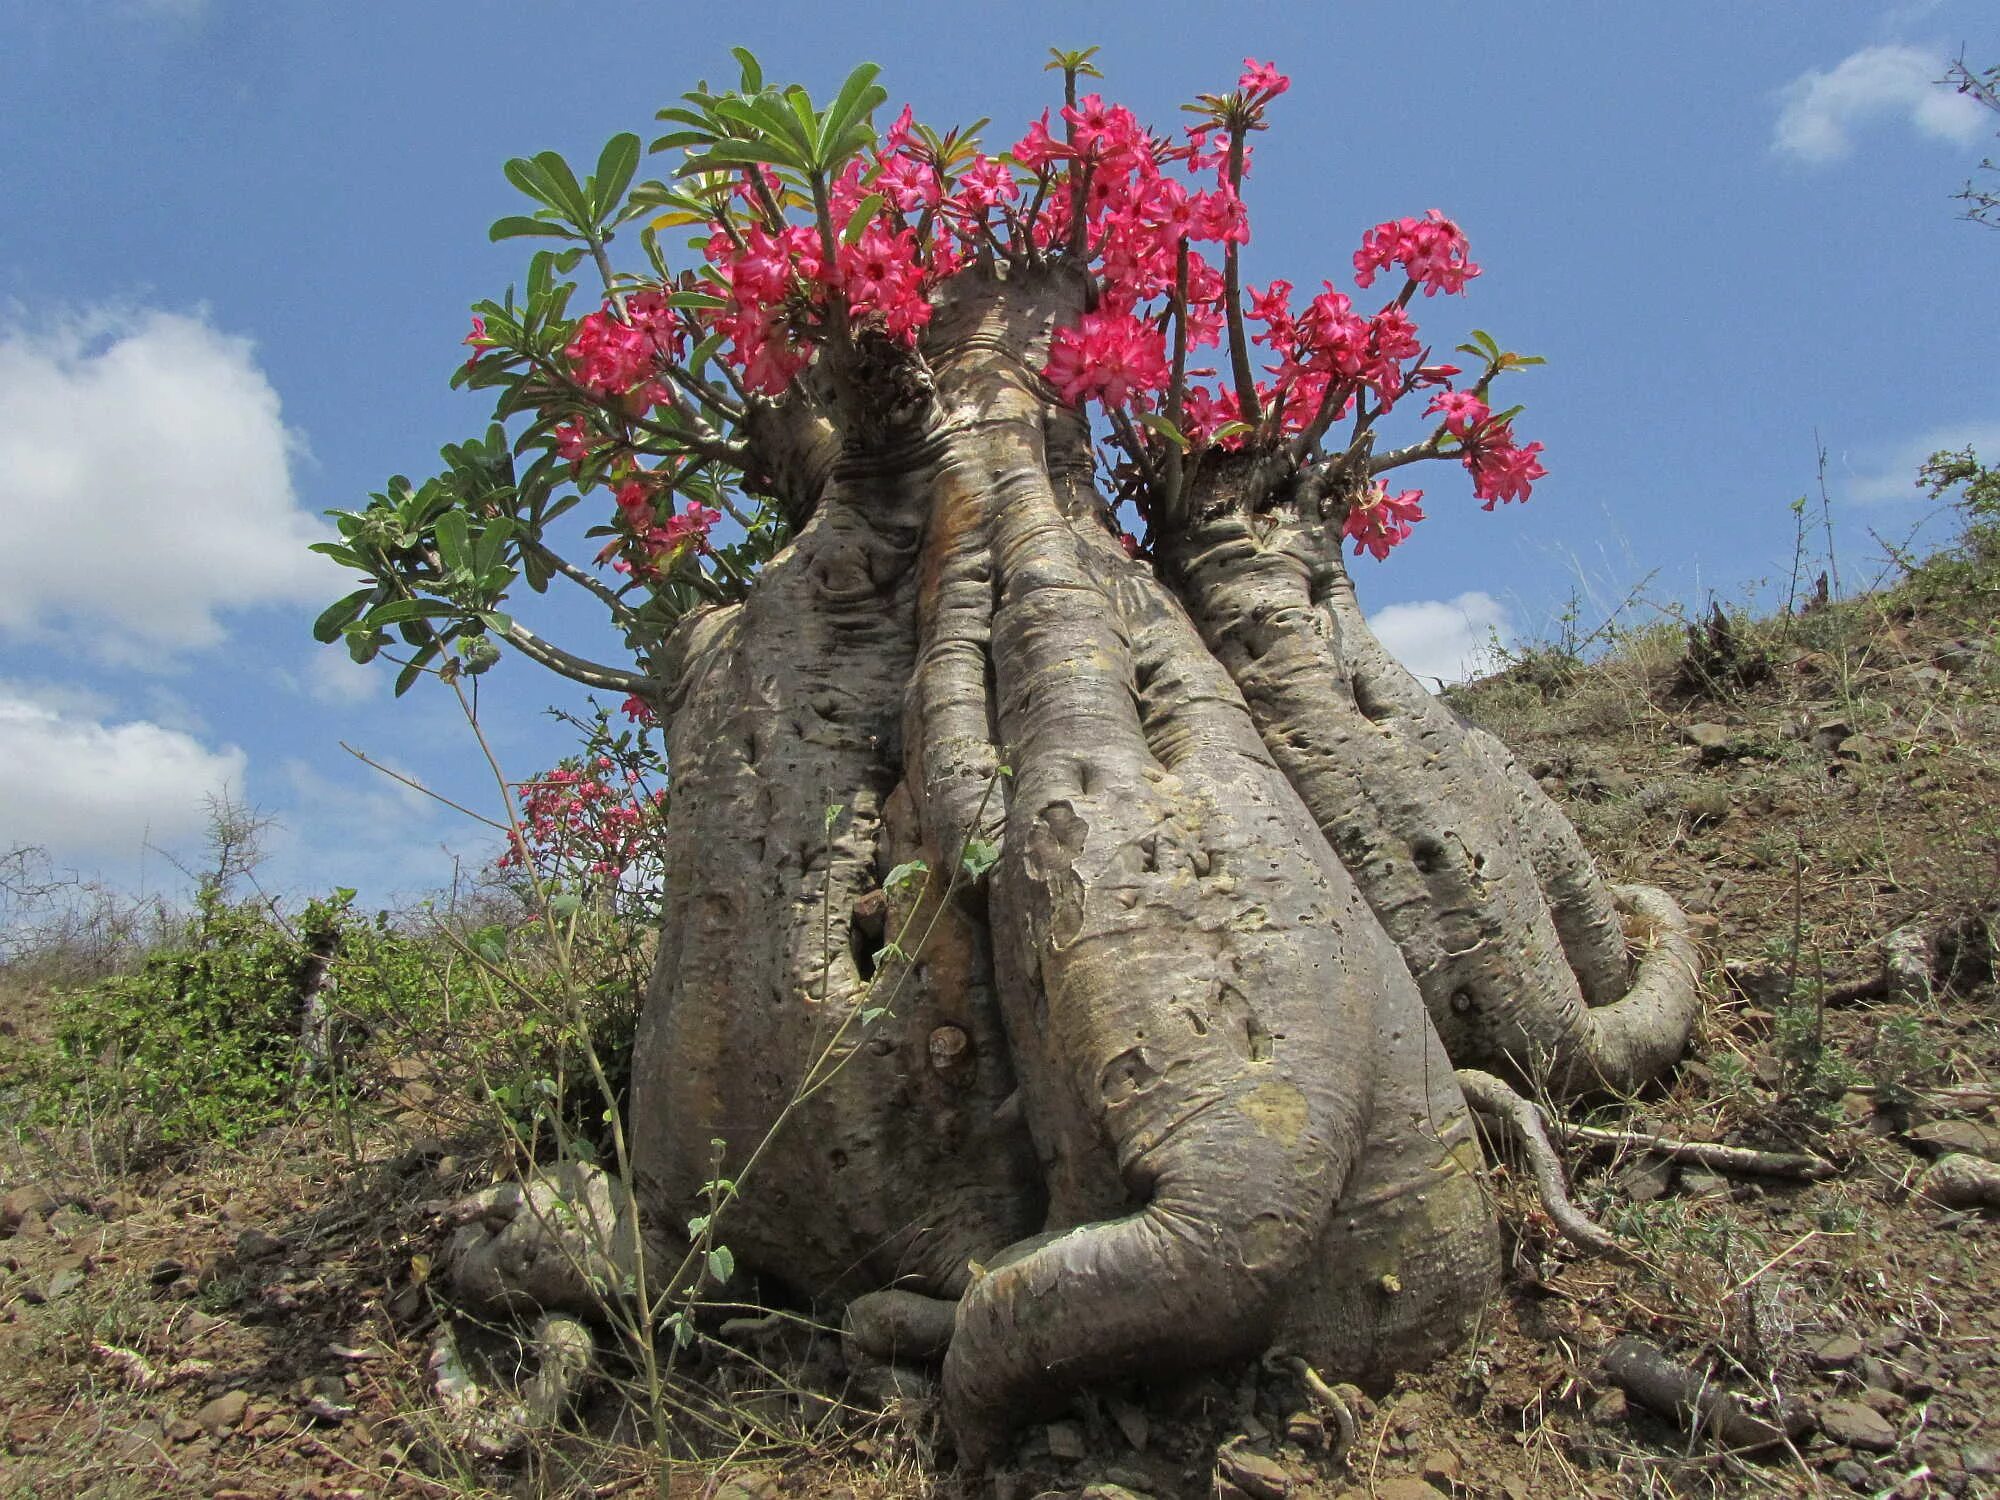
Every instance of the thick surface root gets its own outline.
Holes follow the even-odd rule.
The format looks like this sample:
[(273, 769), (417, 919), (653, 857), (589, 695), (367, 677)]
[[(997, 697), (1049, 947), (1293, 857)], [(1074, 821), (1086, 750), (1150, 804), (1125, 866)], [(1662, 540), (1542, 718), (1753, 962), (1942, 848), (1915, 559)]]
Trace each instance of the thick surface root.
[[(1455, 1063), (1509, 1066), (1562, 1092), (1633, 1092), (1664, 1072), (1683, 1052), (1699, 1012), (1693, 953), (1684, 919), (1668, 897), (1651, 891), (1618, 895), (1598, 874), (1566, 819), (1495, 741), (1464, 724), (1392, 658), (1370, 632), (1325, 525), (1272, 518), (1264, 530), (1222, 513), (1167, 544), (1167, 569), (1207, 644), (1241, 689), (1258, 729), (1400, 950)], [(1638, 973), (1628, 952), (1627, 916), (1640, 928)]]

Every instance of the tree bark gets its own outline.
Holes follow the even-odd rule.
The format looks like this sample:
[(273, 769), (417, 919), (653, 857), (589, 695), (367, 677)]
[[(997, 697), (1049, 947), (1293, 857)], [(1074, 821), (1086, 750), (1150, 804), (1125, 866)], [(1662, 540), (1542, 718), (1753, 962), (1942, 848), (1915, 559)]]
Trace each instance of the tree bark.
[[(1564, 1086), (1636, 1086), (1678, 1051), (1692, 991), (1647, 978), (1692, 960), (1674, 907), (1646, 892), (1623, 902), (1655, 935), (1633, 971), (1617, 902), (1538, 790), (1410, 680), (1365, 630), (1338, 560), (1304, 516), (1264, 520), (1225, 503), (1230, 467), (1209, 457), (1211, 493), (1196, 525), (1160, 540), (1162, 569), (1126, 557), (1092, 482), (1087, 430), (1041, 380), (1051, 331), (1081, 316), (1087, 288), (1073, 275), (973, 272), (952, 279), (912, 361), (861, 340), (825, 351), (817, 402), (771, 418), (771, 474), (799, 528), (742, 604), (689, 623), (670, 643), (671, 772), (662, 945), (635, 1055), (631, 1145), (642, 1208), (658, 1246), (723, 1197), (716, 1231), (742, 1266), (828, 1310), (850, 1304), (849, 1339), (878, 1353), (942, 1353), (947, 1410), (965, 1455), (979, 1459), (1016, 1423), (1083, 1384), (1190, 1369), (1283, 1347), (1331, 1378), (1381, 1381), (1461, 1342), (1498, 1285), (1497, 1237), (1456, 1067), (1494, 1059), (1553, 1067)], [(927, 878), (887, 880), (914, 859)]]

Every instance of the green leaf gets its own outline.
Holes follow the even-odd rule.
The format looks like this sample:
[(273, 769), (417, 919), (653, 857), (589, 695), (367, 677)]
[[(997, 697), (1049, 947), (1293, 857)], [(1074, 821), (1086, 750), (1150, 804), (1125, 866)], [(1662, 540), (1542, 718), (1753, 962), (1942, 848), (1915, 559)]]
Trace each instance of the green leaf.
[(897, 892), (907, 886), (918, 885), (929, 872), (928, 864), (920, 858), (901, 863), (892, 869), (884, 881), (884, 888), (891, 892)]
[(426, 648), (411, 659), (400, 671), (395, 681), (393, 695), (400, 698), (423, 675), (426, 662), (435, 650)]
[(470, 560), (468, 523), (463, 512), (451, 509), (440, 516), (435, 524), (434, 530), (441, 559), (447, 568), (454, 572), (470, 570)]
[[(874, 82), (880, 72), (879, 66), (865, 61), (855, 68), (844, 83), (835, 100), (826, 113), (821, 129), (821, 145), (839, 142), (852, 126), (863, 119), (887, 99), (887, 92)], [(835, 163), (823, 162), (822, 166), (833, 167)]]
[(331, 643), (342, 635), (348, 625), (358, 617), (365, 602), (373, 596), (375, 589), (370, 587), (355, 591), (332, 604), (317, 618), (312, 630), (314, 638), (321, 643)]
[(397, 599), (388, 601), (371, 611), (363, 623), (370, 629), (377, 630), (431, 618), (446, 618), (459, 614), (459, 607), (448, 602), (420, 599)]
[(503, 173), (517, 189), (559, 213), (567, 215), (567, 210), (555, 188), (544, 176), (535, 162), (525, 158), (511, 158), (503, 165)]
[(594, 222), (589, 201), (571, 168), (561, 154), (552, 150), (538, 153), (534, 159), (535, 166), (556, 193), (558, 206), (571, 216), (572, 221), (580, 228)]
[(1142, 425), (1184, 450), (1190, 447), (1190, 441), (1175, 424), (1162, 414), (1154, 413), (1141, 413), (1138, 419)]
[(882, 194), (871, 194), (859, 201), (856, 205), (851, 216), (842, 231), (841, 240), (843, 244), (851, 246), (859, 240), (881, 209), (885, 201)]
[(577, 238), (572, 232), (557, 224), (529, 216), (504, 216), (489, 227), (489, 241), (496, 242), (514, 237), (540, 236), (570, 239)]
[(747, 94), (755, 94), (763, 89), (763, 76), (761, 66), (757, 58), (746, 48), (740, 46), (731, 48), (731, 53), (740, 65), (741, 91)]
[(726, 1284), (733, 1275), (735, 1267), (733, 1254), (727, 1246), (717, 1245), (709, 1251), (706, 1258), (709, 1275), (717, 1284)]
[(626, 132), (613, 137), (603, 149), (591, 182), (593, 216), (600, 223), (608, 218), (621, 201), (636, 171), (641, 155), (640, 139), (635, 133)]
[(724, 166), (776, 165), (800, 172), (806, 171), (806, 165), (799, 153), (784, 144), (761, 139), (757, 140), (721, 140), (700, 156), (691, 158), (677, 170), (676, 176), (686, 176)]
[(967, 840), (961, 858), (962, 867), (969, 877), (976, 880), (987, 873), (997, 861), (1000, 853), (999, 845), (990, 839), (975, 837)]
[(824, 813), (824, 826), (826, 834), (830, 836), (845, 809), (841, 804), (834, 803), (827, 806)]

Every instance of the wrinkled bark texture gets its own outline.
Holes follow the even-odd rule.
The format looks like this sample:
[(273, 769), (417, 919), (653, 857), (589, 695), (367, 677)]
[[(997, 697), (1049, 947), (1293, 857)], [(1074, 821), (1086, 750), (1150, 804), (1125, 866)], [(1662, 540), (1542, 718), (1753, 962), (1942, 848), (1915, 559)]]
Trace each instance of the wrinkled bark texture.
[[(942, 1358), (948, 1415), (974, 1460), (1018, 1421), (1087, 1383), (1162, 1374), (1283, 1347), (1332, 1379), (1380, 1379), (1450, 1349), (1469, 1332), (1498, 1281), (1497, 1238), (1455, 1066), (1507, 1063), (1577, 1088), (1634, 1088), (1672, 1062), (1692, 1025), (1691, 955), (1677, 908), (1655, 892), (1611, 893), (1559, 815), (1501, 750), (1420, 690), (1368, 634), (1321, 516), (1235, 502), (1236, 470), (1214, 463), (1191, 520), (1151, 564), (1127, 559), (1092, 488), (1086, 431), (1040, 380), (1050, 332), (1084, 310), (1080, 279), (964, 273), (947, 290), (912, 372), (862, 345), (840, 351), (824, 412), (764, 415), (796, 535), (742, 605), (704, 617), (674, 644), (667, 904), (657, 970), (637, 1043), (631, 1137), (642, 1206), (656, 1245), (709, 1208), (711, 1179), (743, 1177), (718, 1226), (741, 1266), (847, 1318), (850, 1340), (881, 1355)], [(974, 835), (999, 847), (990, 872), (951, 877)], [(914, 859), (931, 875), (884, 890), (890, 871)]]

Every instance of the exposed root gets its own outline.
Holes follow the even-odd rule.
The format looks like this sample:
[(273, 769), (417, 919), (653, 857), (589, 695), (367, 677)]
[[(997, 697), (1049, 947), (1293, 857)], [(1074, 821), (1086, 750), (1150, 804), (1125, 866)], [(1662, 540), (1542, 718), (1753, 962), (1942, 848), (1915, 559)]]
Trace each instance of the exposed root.
[(443, 1406), (453, 1439), (478, 1457), (499, 1458), (515, 1453), (535, 1431), (558, 1423), (589, 1386), (596, 1373), (594, 1339), (585, 1324), (561, 1313), (541, 1316), (528, 1343), (537, 1367), (517, 1399), (478, 1380), (448, 1327), (438, 1334), (427, 1362), (434, 1391)]
[(1361, 1392), (1353, 1385), (1330, 1386), (1306, 1360), (1293, 1356), (1284, 1361), (1301, 1379), (1316, 1409), (1333, 1421), (1336, 1431), (1331, 1448), (1331, 1457), (1339, 1461), (1352, 1447), (1358, 1437), (1359, 1423), (1354, 1409), (1361, 1399)]
[(1609, 1346), (1601, 1360), (1606, 1374), (1635, 1401), (1689, 1429), (1710, 1432), (1731, 1448), (1753, 1451), (1786, 1443), (1812, 1429), (1812, 1418), (1791, 1401), (1782, 1401), (1769, 1417), (1752, 1410), (1746, 1399), (1669, 1357), (1650, 1342), (1634, 1337), (1620, 1337)]
[(1559, 1128), (1572, 1141), (1607, 1149), (1637, 1149), (1675, 1161), (1698, 1165), (1715, 1171), (1816, 1180), (1836, 1174), (1835, 1163), (1816, 1155), (1767, 1151), (1745, 1147), (1682, 1140), (1639, 1131), (1615, 1130), (1561, 1122)]
[(851, 1351), (876, 1360), (931, 1364), (942, 1359), (950, 1344), (958, 1305), (956, 1300), (936, 1298), (901, 1290), (890, 1290), (857, 1296), (846, 1307), (842, 1327), (843, 1341)]
[(1629, 1253), (1611, 1235), (1589, 1219), (1571, 1201), (1561, 1161), (1549, 1139), (1540, 1111), (1500, 1078), (1477, 1070), (1459, 1069), (1455, 1074), (1469, 1105), (1481, 1119), (1514, 1142), (1525, 1157), (1542, 1204), (1563, 1236), (1588, 1254), (1630, 1259)]

